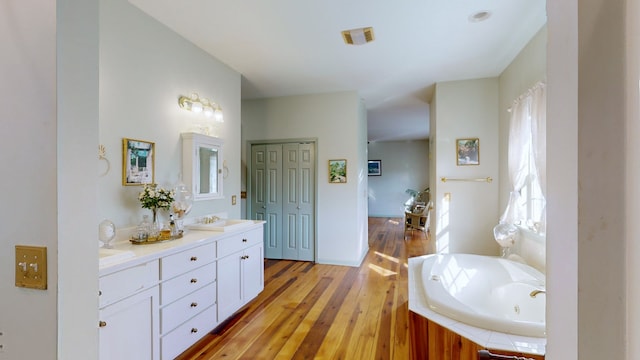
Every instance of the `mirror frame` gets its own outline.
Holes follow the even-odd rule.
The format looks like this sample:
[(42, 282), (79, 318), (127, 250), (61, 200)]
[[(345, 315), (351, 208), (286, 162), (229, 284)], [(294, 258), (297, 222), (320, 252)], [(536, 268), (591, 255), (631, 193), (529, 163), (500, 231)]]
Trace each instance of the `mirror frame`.
[[(182, 140), (182, 173), (184, 183), (189, 186), (195, 201), (203, 200), (220, 199), (224, 199), (223, 186), (223, 140), (219, 138), (209, 136), (203, 134), (190, 132), (181, 134)], [(217, 175), (217, 191), (210, 193), (200, 193), (200, 147), (212, 148), (216, 150), (218, 155), (217, 167), (215, 171)]]

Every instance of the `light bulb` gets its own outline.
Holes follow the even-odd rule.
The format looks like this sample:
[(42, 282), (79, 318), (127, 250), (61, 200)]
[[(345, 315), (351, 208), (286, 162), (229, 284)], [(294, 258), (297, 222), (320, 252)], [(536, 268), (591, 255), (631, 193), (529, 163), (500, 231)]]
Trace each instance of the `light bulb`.
[(199, 113), (203, 111), (203, 106), (201, 102), (197, 101), (193, 101), (191, 106), (191, 110), (196, 113)]
[(210, 106), (205, 106), (203, 109), (203, 111), (204, 115), (208, 118), (212, 117), (214, 114), (214, 109)]
[(222, 110), (218, 107), (216, 107), (216, 108), (214, 111), (214, 117), (217, 122), (224, 122), (223, 115), (223, 114)]

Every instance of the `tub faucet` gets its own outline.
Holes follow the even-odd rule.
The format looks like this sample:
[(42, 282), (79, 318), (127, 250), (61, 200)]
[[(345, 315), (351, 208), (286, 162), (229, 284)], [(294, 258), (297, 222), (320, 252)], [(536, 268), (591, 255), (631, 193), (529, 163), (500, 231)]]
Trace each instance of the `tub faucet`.
[(534, 298), (539, 294), (546, 294), (546, 290), (538, 289), (531, 291), (529, 295), (530, 295), (530, 297)]

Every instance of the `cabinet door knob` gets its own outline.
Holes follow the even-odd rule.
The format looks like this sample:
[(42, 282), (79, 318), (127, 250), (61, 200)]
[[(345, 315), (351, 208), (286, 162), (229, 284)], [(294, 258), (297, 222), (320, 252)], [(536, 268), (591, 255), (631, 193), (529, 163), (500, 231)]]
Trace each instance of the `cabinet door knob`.
[(246, 254), (245, 259), (249, 259), (249, 255), (247, 255)]
[(198, 306), (198, 303), (197, 302), (193, 302), (190, 304), (190, 308), (191, 307), (193, 308)]
[(100, 289), (99, 291), (99, 296), (103, 295), (102, 294), (102, 292)]
[(245, 243), (248, 241), (246, 240), (248, 239), (244, 238), (243, 237), (242, 242), (246, 242)]
[(99, 321), (99, 326), (100, 328), (108, 326), (106, 325), (108, 324), (104, 321)]
[(190, 259), (190, 261), (197, 261), (198, 258), (196, 256), (192, 256)]
[(195, 278), (193, 278), (189, 281), (192, 283), (197, 283), (198, 280)]
[(191, 333), (197, 333), (198, 331), (198, 329), (196, 328), (192, 328), (191, 331)]

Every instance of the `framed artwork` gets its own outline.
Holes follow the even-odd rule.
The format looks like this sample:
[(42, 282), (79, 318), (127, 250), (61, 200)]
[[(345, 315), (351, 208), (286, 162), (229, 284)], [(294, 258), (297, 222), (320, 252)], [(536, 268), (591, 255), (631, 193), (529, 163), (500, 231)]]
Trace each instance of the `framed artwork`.
[(456, 157), (458, 166), (475, 165), (479, 165), (479, 138), (462, 138), (460, 139), (456, 139)]
[(146, 141), (133, 139), (123, 138), (123, 161), (122, 182), (124, 186), (138, 185), (154, 183), (154, 175), (155, 165), (154, 167), (155, 154), (154, 143)]
[(329, 183), (347, 183), (347, 160), (343, 159), (339, 159), (337, 160), (329, 160)]
[(381, 176), (381, 160), (369, 160), (368, 163), (368, 176)]

